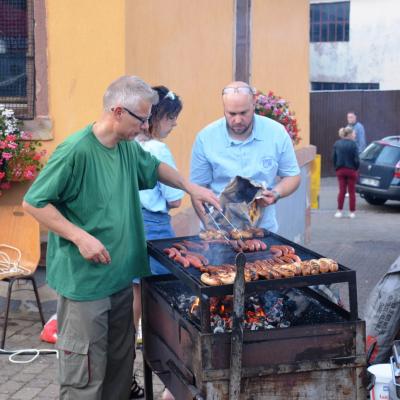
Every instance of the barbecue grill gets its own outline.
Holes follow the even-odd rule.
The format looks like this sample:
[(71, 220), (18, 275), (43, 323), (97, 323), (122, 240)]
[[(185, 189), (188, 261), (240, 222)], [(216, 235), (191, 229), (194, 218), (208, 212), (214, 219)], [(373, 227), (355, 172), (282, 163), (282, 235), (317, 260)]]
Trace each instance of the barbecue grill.
[[(242, 356), (238, 358), (236, 353), (230, 351), (234, 347), (231, 343), (236, 331), (220, 333), (213, 333), (210, 316), (210, 298), (233, 294), (234, 285), (208, 286), (200, 281), (201, 272), (194, 268), (184, 268), (167, 257), (163, 250), (182, 240), (199, 241), (196, 236), (148, 241), (148, 253), (170, 270), (173, 275), (155, 276), (144, 279), (142, 285), (142, 299), (143, 309), (142, 320), (146, 399), (152, 399), (152, 371), (156, 373), (177, 399), (251, 399), (284, 398), (315, 399), (319, 398), (344, 399), (365, 399), (365, 394), (360, 377), (365, 366), (364, 344), (365, 340), (365, 322), (358, 320), (357, 305), (356, 278), (355, 272), (340, 264), (337, 272), (272, 280), (260, 280), (245, 283), (245, 293), (258, 293), (272, 290), (277, 291), (296, 288), (307, 297), (316, 300), (321, 308), (336, 316), (332, 321), (256, 331), (245, 330), (242, 335), (243, 339)], [(349, 292), (349, 312), (307, 287), (315, 285), (325, 285), (340, 282), (347, 283)], [(268, 245), (291, 245), (302, 260), (318, 258), (322, 256), (273, 233), (265, 232), (265, 237), (261, 239)], [(185, 291), (199, 299), (199, 311), (194, 319), (180, 310), (174, 299), (174, 289), (177, 294)], [(236, 253), (228, 246), (222, 244), (214, 246), (207, 256), (212, 264), (235, 263)], [(238, 381), (241, 397), (232, 396), (232, 369), (233, 361), (240, 364)], [(246, 254), (247, 261), (269, 258), (268, 251)]]

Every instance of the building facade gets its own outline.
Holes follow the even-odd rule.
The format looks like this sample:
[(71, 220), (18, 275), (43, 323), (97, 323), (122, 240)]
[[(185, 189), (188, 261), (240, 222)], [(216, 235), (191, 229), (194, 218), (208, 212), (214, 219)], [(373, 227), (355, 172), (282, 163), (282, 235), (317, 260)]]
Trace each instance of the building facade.
[[(24, 113), (26, 99), (19, 95), (19, 108), (27, 128), (43, 141), (43, 146), (49, 153), (70, 134), (96, 119), (102, 109), (102, 95), (110, 82), (121, 75), (137, 75), (153, 85), (163, 84), (171, 88), (183, 98), (184, 106), (178, 126), (168, 140), (179, 170), (188, 177), (191, 149), (196, 133), (208, 123), (222, 116), (221, 90), (225, 85), (239, 76), (264, 92), (272, 91), (289, 101), (292, 109), (296, 114), (302, 140), (298, 148), (305, 169), (316, 153), (309, 145), (309, 103), (308, 26), (309, 0), (204, 0), (200, 1), (166, 0), (5, 0), (14, 9), (25, 10), (26, 24), (32, 29), (25, 35), (33, 45), (26, 49), (26, 57), (33, 57), (34, 71), (29, 88), (33, 93), (29, 101), (33, 101), (32, 114)], [(26, 184), (1, 197), (0, 202), (18, 202), (26, 189)], [(3, 40), (0, 44), (0, 52), (7, 53)], [(0, 94), (0, 103), (8, 99)], [(184, 205), (190, 207), (186, 198)]]
[(396, 0), (384, 0), (378, 1), (368, 0), (335, 1), (325, 0), (311, 0), (310, 5), (310, 74), (311, 90), (400, 90), (399, 55), (400, 31), (398, 27), (400, 23), (400, 2)]

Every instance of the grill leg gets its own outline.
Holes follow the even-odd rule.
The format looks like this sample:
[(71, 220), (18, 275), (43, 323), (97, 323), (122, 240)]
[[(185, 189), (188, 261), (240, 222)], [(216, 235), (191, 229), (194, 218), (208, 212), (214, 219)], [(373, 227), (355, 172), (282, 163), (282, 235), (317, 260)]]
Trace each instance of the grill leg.
[(36, 282), (33, 276), (26, 278), (27, 279), (31, 281), (35, 295), (39, 313), (42, 324), (43, 327), (45, 325), (45, 321), (42, 310), (41, 304), (37, 287)]
[(16, 279), (10, 278), (8, 282), (7, 301), (6, 305), (6, 309), (4, 318), (3, 337), (2, 335), (1, 349), (4, 349), (5, 347), (6, 334), (8, 325), (8, 321), (10, 305), (11, 299), (12, 287)]
[(153, 400), (153, 389), (152, 374), (152, 370), (146, 361), (143, 356), (144, 376), (145, 398), (147, 400)]
[(355, 277), (351, 277), (353, 278), (349, 280), (348, 284), (349, 294), (349, 298), (350, 314), (351, 320), (356, 321), (358, 318), (358, 313), (357, 292), (357, 288), (356, 281)]

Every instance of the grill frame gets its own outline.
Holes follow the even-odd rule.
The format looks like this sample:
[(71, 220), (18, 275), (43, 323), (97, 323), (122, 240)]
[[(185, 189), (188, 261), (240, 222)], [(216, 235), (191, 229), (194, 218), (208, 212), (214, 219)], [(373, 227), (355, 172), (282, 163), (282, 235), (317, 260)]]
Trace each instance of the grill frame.
[[(200, 298), (201, 319), (201, 328), (202, 332), (211, 332), (209, 311), (210, 307), (210, 297), (214, 297), (228, 295), (233, 293), (233, 285), (208, 286), (201, 282), (199, 271), (191, 267), (186, 269), (179, 264), (170, 259), (162, 250), (184, 240), (196, 242), (201, 242), (198, 236), (187, 236), (165, 239), (151, 240), (147, 241), (147, 247), (149, 256), (153, 257), (169, 270), (169, 271), (191, 289), (196, 296)], [(245, 283), (245, 292), (254, 292), (270, 290), (281, 290), (291, 288), (303, 288), (316, 285), (327, 285), (335, 283), (348, 283), (349, 304), (350, 308), (349, 313), (349, 321), (358, 321), (357, 289), (356, 284), (356, 272), (340, 264), (338, 272), (328, 273), (306, 276), (299, 276), (288, 278), (272, 280), (259, 280)], [(287, 245), (292, 246), (300, 257), (305, 260), (315, 258), (322, 258), (323, 256), (317, 253), (272, 232), (264, 231), (264, 238), (258, 238), (266, 243), (268, 247), (272, 244)], [(230, 258), (222, 262), (232, 262), (236, 254), (230, 247), (223, 245), (216, 245), (215, 249), (219, 249), (219, 253), (226, 253)], [(248, 260), (264, 258), (261, 256), (272, 256), (268, 250), (263, 252), (247, 253)]]
[[(324, 393), (324, 379), (342, 380), (349, 394), (339, 399), (361, 399), (365, 397), (360, 386), (359, 377), (365, 365), (365, 325), (363, 321), (352, 321), (348, 320), (343, 322), (323, 323), (265, 330), (244, 332), (244, 352), (242, 376), (243, 385), (260, 385), (270, 381), (283, 382), (282, 387), (292, 387), (293, 397), (302, 391), (303, 380), (308, 380), (318, 388), (318, 393)], [(143, 317), (142, 327), (144, 335), (143, 351), (146, 387), (146, 398), (152, 399), (151, 372), (155, 372), (167, 387), (180, 399), (203, 399), (215, 392), (222, 396), (215, 398), (228, 399), (222, 393), (226, 390), (229, 380), (229, 352), (231, 333), (214, 334), (205, 332), (197, 325), (184, 317), (156, 287), (154, 283), (165, 281), (180, 281), (172, 275), (146, 277), (142, 283)], [(350, 314), (310, 289), (301, 289), (312, 292), (315, 298), (335, 311), (341, 310), (341, 315), (350, 319)], [(271, 387), (275, 394), (283, 394), (285, 390)], [(250, 395), (242, 397), (247, 399), (254, 398)]]

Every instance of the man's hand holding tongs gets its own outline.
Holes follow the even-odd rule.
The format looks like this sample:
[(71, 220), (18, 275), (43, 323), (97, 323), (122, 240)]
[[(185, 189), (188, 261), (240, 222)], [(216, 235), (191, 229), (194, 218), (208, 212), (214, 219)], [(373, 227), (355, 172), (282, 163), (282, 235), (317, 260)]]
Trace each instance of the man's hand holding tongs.
[(201, 219), (206, 215), (206, 211), (204, 207), (204, 203), (210, 204), (216, 208), (216, 209), (221, 210), (221, 208), (218, 197), (209, 189), (203, 187), (196, 184), (190, 183), (187, 191), (191, 198), (192, 203), (195, 210)]

